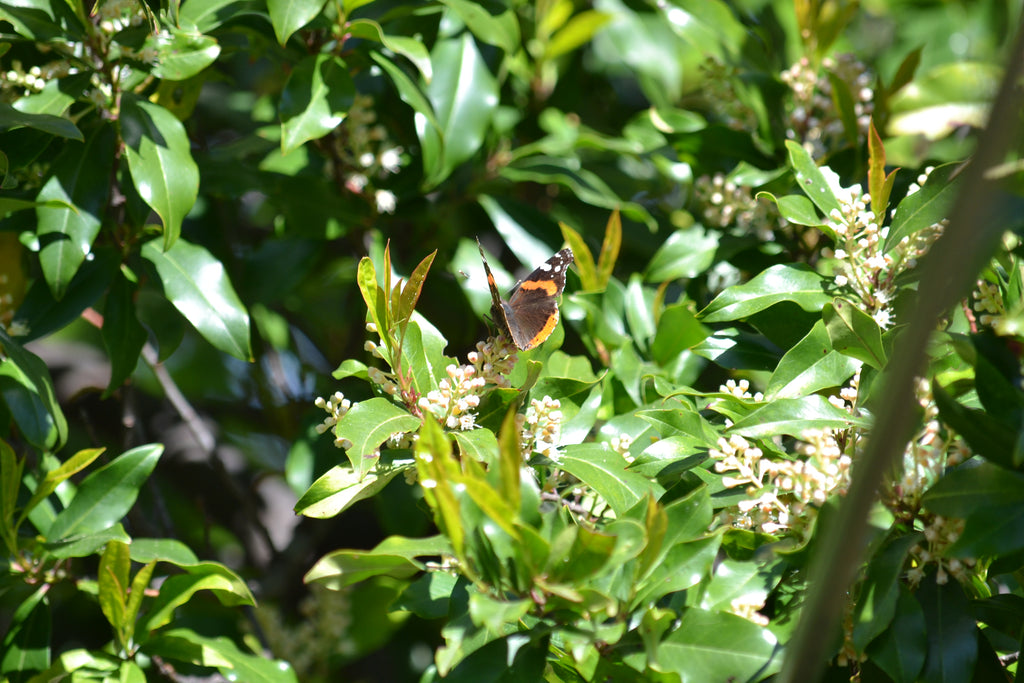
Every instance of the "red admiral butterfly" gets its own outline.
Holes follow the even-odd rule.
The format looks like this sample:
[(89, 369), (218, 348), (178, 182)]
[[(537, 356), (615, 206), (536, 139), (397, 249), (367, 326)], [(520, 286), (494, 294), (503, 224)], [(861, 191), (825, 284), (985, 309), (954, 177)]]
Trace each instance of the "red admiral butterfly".
[(567, 269), (574, 261), (573, 251), (568, 248), (561, 250), (536, 269), (524, 280), (518, 283), (509, 293), (507, 301), (502, 299), (498, 291), (481, 245), (477, 239), (492, 298), (491, 316), (497, 326), (508, 335), (520, 350), (528, 350), (544, 342), (550, 335), (558, 323), (559, 315), (557, 300), (564, 289)]

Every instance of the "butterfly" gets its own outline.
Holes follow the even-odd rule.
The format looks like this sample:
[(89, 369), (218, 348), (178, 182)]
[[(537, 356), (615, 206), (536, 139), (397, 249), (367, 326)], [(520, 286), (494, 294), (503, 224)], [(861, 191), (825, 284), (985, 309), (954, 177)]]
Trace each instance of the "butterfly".
[(478, 244), (492, 298), (491, 316), (500, 330), (506, 333), (520, 350), (528, 350), (544, 342), (554, 330), (559, 320), (558, 299), (564, 289), (568, 267), (574, 262), (574, 254), (570, 248), (562, 249), (537, 268), (525, 279), (516, 284), (509, 293), (507, 300), (501, 298), (483, 250), (478, 238)]

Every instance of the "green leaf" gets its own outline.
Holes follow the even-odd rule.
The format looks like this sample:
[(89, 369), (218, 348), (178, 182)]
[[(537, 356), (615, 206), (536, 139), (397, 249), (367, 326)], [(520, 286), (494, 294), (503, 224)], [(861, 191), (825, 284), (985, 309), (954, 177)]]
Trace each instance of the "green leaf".
[(143, 652), (150, 655), (156, 655), (169, 660), (186, 662), (194, 665), (215, 668), (228, 680), (249, 683), (297, 683), (298, 679), (290, 664), (281, 660), (275, 661), (241, 651), (232, 641), (223, 636), (215, 638), (204, 637), (188, 629), (176, 628), (163, 633), (144, 644)]
[[(435, 44), (431, 57), (434, 68), (434, 78), (425, 89), (440, 127), (441, 164), (431, 170), (425, 181), (427, 187), (433, 187), (448, 177), (457, 166), (471, 157), (479, 150), (490, 127), (492, 114), (500, 99), (497, 81), (488, 69), (468, 32), (458, 39), (440, 40)], [(421, 138), (434, 134), (433, 129), (418, 124), (417, 131)]]
[(111, 377), (103, 396), (108, 397), (129, 378), (136, 368), (141, 353), (147, 339), (147, 334), (135, 314), (135, 295), (138, 287), (121, 273), (116, 278), (107, 296), (101, 333), (111, 365)]
[(109, 198), (110, 172), (115, 150), (115, 142), (112, 127), (105, 126), (89, 137), (84, 146), (68, 145), (54, 162), (53, 174), (40, 191), (36, 201), (48, 202), (37, 207), (37, 233), (41, 246), (39, 258), (43, 273), (55, 299), (61, 299), (82, 263), (92, 250), (92, 246), (101, 226), (103, 213)]
[(295, 66), (286, 82), (280, 98), (279, 113), (282, 122), (281, 145), (283, 154), (288, 154), (310, 140), (319, 139), (341, 124), (351, 107), (355, 96), (355, 87), (347, 65), (339, 58), (322, 53), (304, 59)]
[(891, 135), (920, 135), (930, 140), (936, 140), (946, 136), (965, 125), (984, 127), (1002, 75), (1002, 68), (994, 63), (962, 59), (941, 63), (915, 78), (913, 88), (904, 88), (889, 100), (891, 115), (887, 132)]
[(39, 671), (47, 668), (50, 664), (51, 615), (49, 602), (46, 598), (50, 585), (43, 584), (14, 610), (6, 627), (6, 632), (0, 647), (0, 675), (21, 672)]
[(588, 443), (567, 446), (565, 455), (558, 460), (560, 468), (571, 474), (595, 490), (617, 515), (622, 515), (648, 494), (652, 495), (657, 499), (664, 493), (664, 489), (656, 482), (626, 469), (628, 464), (623, 456), (601, 444)]
[(390, 35), (385, 34), (379, 23), (365, 18), (351, 20), (347, 25), (348, 32), (354, 37), (378, 42), (391, 51), (407, 58), (416, 66), (425, 82), (430, 82), (432, 78), (432, 67), (429, 54), (421, 41), (411, 37)]
[(949, 471), (925, 493), (921, 504), (930, 512), (947, 517), (964, 518), (978, 509), (978, 501), (985, 501), (985, 506), (1002, 507), (1024, 505), (1024, 474), (1007, 470), (988, 462), (981, 462), (975, 465), (970, 463)]
[(127, 627), (126, 614), (129, 586), (130, 557), (128, 545), (117, 541), (111, 541), (101, 556), (97, 576), (99, 604), (102, 612), (117, 633)]
[(668, 364), (680, 354), (703, 341), (710, 335), (710, 330), (701, 324), (685, 302), (668, 306), (662, 312), (658, 320), (655, 335), (651, 345), (650, 351), (652, 359), (664, 366)]
[[(156, 56), (152, 74), (159, 78), (174, 81), (184, 81), (196, 75), (212, 64), (221, 53), (220, 47), (214, 38), (195, 31), (181, 29), (171, 26), (147, 38), (146, 47), (155, 50)], [(202, 2), (186, 3), (186, 7), (191, 4), (206, 5)]]
[(485, 43), (499, 47), (510, 57), (516, 54), (521, 47), (519, 25), (515, 12), (511, 9), (507, 9), (499, 15), (493, 15), (488, 12), (484, 5), (466, 0), (442, 0), (440, 1), (458, 15), (475, 37)]
[(376, 452), (382, 444), (393, 435), (417, 430), (421, 423), (420, 419), (382, 397), (377, 397), (356, 403), (337, 423), (334, 430), (337, 438), (347, 439), (353, 443), (346, 452), (353, 469), (360, 479), (375, 466), (380, 454)]
[(990, 505), (987, 500), (984, 506), (976, 509), (967, 515), (964, 528), (958, 539), (947, 551), (951, 556), (976, 558), (981, 557), (996, 557), (1009, 555), (1024, 548), (1024, 506), (1019, 503), (1008, 506)]
[(776, 399), (735, 422), (725, 433), (736, 433), (748, 438), (760, 438), (784, 434), (799, 438), (808, 430), (828, 429), (841, 431), (852, 427), (867, 428), (871, 422), (863, 418), (856, 417), (830, 403), (825, 397), (816, 394), (798, 399), (787, 398)]
[(84, 142), (83, 134), (72, 122), (65, 118), (48, 114), (25, 113), (6, 103), (0, 103), (0, 131), (21, 127), (33, 128), (52, 135)]
[(13, 341), (4, 329), (0, 329), (0, 348), (7, 357), (0, 362), (0, 395), (25, 438), (40, 450), (54, 450), (62, 445), (67, 437), (67, 422), (58, 402), (46, 364), (42, 360)]
[(588, 43), (599, 30), (613, 18), (609, 13), (593, 10), (585, 10), (575, 15), (553, 35), (552, 39), (546, 44), (543, 56), (545, 60), (555, 59), (576, 49)]
[(377, 576), (383, 575), (398, 578), (406, 578), (423, 570), (425, 565), (416, 559), (420, 557), (436, 557), (451, 552), (448, 540), (442, 536), (415, 539), (393, 536), (384, 540), (371, 550), (336, 550), (321, 558), (303, 578), (306, 583), (317, 581), (334, 590)]
[(853, 375), (859, 365), (857, 361), (850, 357), (834, 351), (824, 322), (818, 321), (803, 339), (791, 348), (778, 363), (768, 382), (766, 389), (766, 395), (769, 400), (781, 398), (798, 398), (829, 388), (840, 386)]
[(358, 472), (347, 466), (334, 466), (314, 482), (296, 503), (294, 507), (295, 512), (311, 518), (322, 519), (336, 516), (358, 501), (370, 498), (378, 493), (397, 475), (406, 471), (414, 466), (411, 459), (408, 464), (399, 465), (387, 469), (367, 472), (361, 479)]
[(140, 488), (154, 468), (163, 451), (163, 445), (155, 444), (135, 448), (122, 454), (103, 467), (93, 472), (82, 482), (68, 507), (59, 514), (49, 529), (48, 536), (50, 541), (58, 541), (109, 529), (125, 515), (135, 502)]
[(873, 318), (848, 301), (836, 298), (822, 310), (822, 317), (833, 349), (879, 370), (885, 367), (887, 360), (887, 355), (883, 346), (881, 330)]
[(144, 563), (155, 561), (167, 562), (182, 567), (202, 564), (191, 549), (183, 543), (175, 539), (150, 539), (142, 538), (133, 540), (130, 546), (130, 556), (133, 561)]
[(977, 656), (978, 629), (971, 611), (970, 605), (958, 581), (951, 581), (943, 585), (937, 585), (933, 577), (929, 577), (920, 584), (916, 596), (922, 608), (927, 626), (928, 648), (924, 670), (920, 679), (925, 683), (940, 683), (970, 680)]
[(806, 197), (799, 195), (790, 195), (778, 197), (768, 192), (761, 191), (756, 196), (757, 200), (768, 199), (775, 202), (781, 217), (794, 224), (815, 227), (823, 226), (825, 222), (817, 212), (814, 206)]
[(704, 323), (720, 322), (743, 319), (783, 301), (795, 302), (804, 311), (813, 312), (821, 310), (832, 298), (826, 291), (830, 281), (803, 265), (778, 264), (763, 271), (746, 283), (728, 288), (718, 296), (698, 315)]
[(869, 643), (889, 628), (891, 622), (895, 616), (899, 598), (904, 565), (908, 552), (913, 545), (921, 540), (921, 535), (911, 534), (891, 541), (871, 559), (855, 610), (852, 642), (858, 651), (863, 651)]
[(1021, 465), (1020, 459), (1022, 455), (1018, 448), (1019, 443), (1017, 430), (1009, 428), (986, 411), (962, 405), (946, 392), (937, 381), (932, 381), (932, 392), (942, 420), (963, 437), (975, 453), (993, 462), (1012, 470)]
[(244, 361), (252, 361), (249, 314), (233, 288), (222, 263), (203, 247), (180, 239), (170, 250), (162, 251), (156, 240), (151, 240), (142, 246), (141, 255), (154, 264), (163, 284), (165, 295), (202, 336), (216, 348)]
[(162, 219), (164, 230), (163, 250), (169, 250), (179, 238), (183, 219), (194, 205), (198, 193), (199, 172), (191, 153), (189, 140), (181, 122), (165, 108), (126, 93), (121, 100), (120, 130), (125, 144), (125, 153), (134, 186), (140, 196)]
[(927, 646), (927, 626), (922, 608), (913, 595), (905, 586), (898, 585), (898, 598), (895, 611), (890, 628), (873, 641), (868, 650), (871, 660), (888, 674), (895, 683), (917, 683), (926, 658)]
[(715, 255), (719, 245), (720, 235), (719, 231), (709, 231), (697, 225), (685, 230), (678, 230), (672, 233), (661, 245), (653, 256), (644, 273), (644, 279), (648, 282), (661, 282), (683, 278), (693, 278), (703, 272), (714, 263)]
[(833, 210), (840, 211), (840, 204), (832, 187), (821, 170), (808, 153), (799, 143), (788, 139), (785, 143), (788, 153), (789, 164), (793, 171), (800, 188), (824, 216), (829, 216)]
[(277, 40), (282, 47), (293, 33), (307, 24), (318, 15), (325, 4), (325, 0), (268, 0), (267, 7)]
[(171, 576), (160, 585), (159, 594), (149, 607), (147, 612), (137, 629), (138, 633), (149, 634), (172, 621), (174, 609), (189, 602), (194, 594), (201, 590), (210, 590), (225, 605), (255, 605), (255, 600), (245, 584), (236, 574), (226, 567), (217, 563), (208, 562), (193, 566), (184, 567), (190, 573)]
[(658, 648), (657, 657), (661, 669), (676, 673), (685, 681), (734, 681), (756, 680), (777, 671), (782, 659), (777, 649), (778, 642), (770, 631), (747, 620), (729, 613), (712, 612), (690, 607), (683, 614), (678, 627), (666, 636)]
[[(67, 540), (48, 542), (44, 544), (51, 558), (64, 559), (78, 557), (88, 557), (96, 554), (111, 541), (118, 541), (130, 544), (132, 540), (119, 522), (99, 532), (70, 536)], [(33, 524), (40, 525), (34, 515), (32, 518)], [(49, 534), (49, 527), (52, 523), (46, 528), (46, 533)]]
[(897, 207), (885, 241), (885, 252), (889, 252), (895, 248), (904, 237), (912, 237), (918, 232), (948, 217), (954, 201), (959, 193), (962, 163), (951, 163), (938, 167), (932, 171), (923, 187), (916, 192), (907, 196)]

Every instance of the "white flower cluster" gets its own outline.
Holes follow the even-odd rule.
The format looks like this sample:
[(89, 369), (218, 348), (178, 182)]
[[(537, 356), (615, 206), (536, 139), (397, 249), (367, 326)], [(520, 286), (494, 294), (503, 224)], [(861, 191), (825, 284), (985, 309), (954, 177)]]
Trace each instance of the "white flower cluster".
[(790, 112), (786, 134), (788, 138), (799, 141), (813, 158), (821, 159), (844, 143), (856, 145), (858, 140), (847, 140), (842, 114), (837, 108), (832, 93), (833, 88), (829, 73), (836, 77), (846, 85), (852, 97), (858, 137), (863, 137), (869, 129), (873, 108), (874, 92), (871, 87), (872, 77), (865, 65), (849, 54), (842, 54), (834, 58), (826, 57), (822, 62), (820, 69), (813, 66), (806, 56), (780, 75), (781, 79), (793, 92), (793, 107)]
[(725, 384), (720, 386), (718, 391), (721, 393), (726, 393), (742, 399), (750, 399), (759, 402), (764, 399), (762, 392), (758, 392), (751, 394), (749, 390), (751, 385), (747, 379), (740, 379), (738, 382), (733, 379), (728, 379)]
[(517, 416), (519, 427), (521, 431), (521, 447), (524, 458), (535, 452), (557, 461), (559, 455), (558, 446), (560, 442), (563, 414), (559, 407), (561, 402), (546, 395), (543, 399), (532, 399), (524, 415)]
[(755, 199), (750, 188), (737, 184), (719, 172), (712, 176), (702, 176), (695, 182), (695, 192), (697, 200), (701, 204), (704, 224), (711, 227), (723, 228), (735, 226), (743, 231), (756, 234), (759, 239), (766, 242), (775, 240), (775, 231), (785, 226), (785, 221), (777, 215), (774, 204), (770, 202), (761, 202)]

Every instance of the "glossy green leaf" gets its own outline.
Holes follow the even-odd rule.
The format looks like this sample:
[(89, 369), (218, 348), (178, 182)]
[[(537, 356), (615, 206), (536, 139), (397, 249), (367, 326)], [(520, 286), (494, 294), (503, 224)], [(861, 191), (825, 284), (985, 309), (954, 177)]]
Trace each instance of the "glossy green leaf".
[(136, 630), (141, 634), (148, 634), (171, 622), (176, 608), (189, 602), (195, 593), (201, 590), (211, 590), (222, 603), (229, 605), (254, 605), (255, 601), (245, 584), (237, 575), (222, 565), (214, 563), (204, 563), (194, 567), (187, 567), (189, 573), (170, 576), (160, 585), (158, 597), (150, 604), (142, 622)]
[(787, 352), (779, 362), (766, 387), (766, 395), (770, 401), (779, 398), (798, 398), (826, 389), (840, 386), (850, 378), (859, 366), (859, 362), (848, 356), (834, 351), (824, 322), (818, 321), (807, 335)]
[(380, 472), (374, 471), (369, 472), (360, 479), (358, 472), (347, 466), (334, 466), (314, 482), (295, 504), (295, 512), (311, 518), (323, 519), (336, 516), (358, 501), (372, 497), (380, 491), (397, 475), (414, 466), (410, 460), (408, 464), (393, 467)]
[(767, 199), (775, 202), (781, 217), (794, 224), (799, 225), (815, 227), (823, 225), (824, 221), (811, 202), (805, 196), (797, 195), (789, 195), (778, 197), (768, 192), (760, 192), (755, 196), (759, 200)]
[(365, 18), (351, 20), (347, 25), (347, 29), (352, 36), (377, 42), (393, 52), (407, 58), (416, 66), (425, 82), (430, 82), (432, 78), (432, 67), (429, 54), (421, 41), (411, 37), (385, 34), (379, 23)]
[[(434, 68), (434, 78), (427, 86), (425, 91), (441, 129), (441, 146), (443, 156), (440, 164), (426, 179), (427, 186), (432, 187), (448, 177), (457, 166), (471, 157), (479, 150), (491, 125), (492, 113), (499, 100), (498, 83), (488, 68), (469, 34), (465, 34), (459, 39), (441, 40), (435, 44), (431, 57)], [(433, 130), (425, 126), (416, 125), (420, 136), (433, 134)]]
[(778, 670), (781, 658), (776, 651), (777, 641), (770, 631), (747, 620), (729, 613), (707, 611), (689, 607), (682, 616), (679, 626), (666, 636), (658, 649), (658, 660), (664, 670), (679, 674), (683, 681), (708, 681), (749, 680), (759, 678)]
[(706, 230), (697, 225), (686, 230), (675, 231), (664, 241), (653, 256), (644, 273), (645, 280), (649, 282), (661, 282), (683, 278), (695, 277), (706, 270), (714, 261), (720, 238), (720, 232)]
[(377, 397), (357, 403), (337, 422), (334, 432), (337, 438), (349, 440), (353, 445), (345, 450), (354, 471), (361, 478), (374, 467), (379, 456), (376, 452), (383, 443), (393, 435), (417, 430), (422, 421), (383, 397)]
[(82, 133), (72, 122), (65, 118), (48, 114), (39, 114), (23, 112), (6, 103), (0, 103), (0, 131), (13, 128), (24, 127), (33, 128), (52, 135), (79, 141), (85, 140)]
[(728, 430), (748, 438), (760, 438), (784, 434), (799, 438), (808, 430), (830, 429), (835, 430), (844, 430), (854, 426), (865, 428), (871, 423), (862, 417), (855, 417), (848, 412), (833, 405), (823, 396), (816, 394), (804, 397), (776, 399), (735, 422)]
[(307, 141), (319, 139), (341, 124), (352, 105), (355, 94), (355, 87), (347, 65), (339, 58), (324, 53), (301, 60), (292, 70), (281, 94), (279, 112), (282, 124), (281, 144), (283, 155), (292, 152)]
[(63, 444), (67, 437), (67, 422), (58, 402), (48, 369), (43, 361), (10, 338), (4, 329), (0, 329), (0, 346), (7, 357), (0, 361), (0, 394), (16, 424), (27, 440), (41, 450), (52, 450)]
[(600, 444), (588, 443), (567, 446), (565, 455), (560, 458), (559, 464), (562, 469), (576, 477), (596, 491), (617, 514), (622, 514), (649, 493), (657, 498), (664, 494), (664, 489), (654, 481), (626, 469), (627, 464), (623, 456)]
[[(60, 559), (86, 557), (98, 554), (102, 548), (112, 541), (131, 543), (131, 539), (119, 522), (105, 529), (98, 532), (69, 536), (67, 540), (48, 542), (44, 545), (50, 557)], [(36, 516), (31, 516), (33, 523), (37, 525)], [(45, 531), (49, 534), (49, 528)], [(52, 523), (48, 526), (52, 527)]]
[(0, 3), (0, 16), (12, 24), (19, 35), (41, 42), (56, 40), (82, 40), (83, 30), (80, 18), (74, 14), (74, 6), (68, 3), (50, 2), (43, 0), (29, 0), (21, 2), (8, 2)]
[(283, 47), (293, 33), (307, 24), (318, 15), (325, 4), (325, 0), (268, 0), (267, 7), (277, 40)]
[(421, 145), (422, 160), (425, 177), (441, 175), (443, 141), (441, 124), (434, 112), (433, 106), (427, 96), (405, 72), (384, 55), (374, 52), (371, 57), (388, 75), (398, 92), (400, 99), (413, 109), (416, 133)]
[(918, 232), (948, 217), (954, 201), (959, 193), (962, 164), (946, 164), (935, 169), (930, 173), (923, 187), (900, 202), (896, 209), (885, 243), (885, 251), (888, 252), (895, 248), (904, 237), (912, 237)]
[(228, 680), (250, 683), (297, 683), (298, 679), (291, 665), (283, 661), (276, 661), (241, 651), (234, 642), (224, 636), (213, 638), (202, 636), (188, 629), (177, 628), (166, 631), (144, 644), (143, 652), (173, 661), (181, 661), (200, 666), (215, 668)]
[(661, 365), (666, 365), (681, 353), (701, 342), (709, 336), (710, 330), (701, 324), (687, 304), (682, 303), (666, 307), (659, 317), (655, 334), (650, 350), (652, 358)]
[(125, 144), (125, 153), (134, 186), (140, 196), (162, 219), (164, 230), (163, 249), (168, 251), (179, 238), (182, 221), (194, 205), (198, 193), (199, 171), (191, 154), (190, 143), (183, 125), (176, 117), (163, 107), (127, 94), (123, 97), (120, 120), (121, 134)]
[[(101, 227), (103, 213), (109, 198), (110, 171), (115, 149), (115, 141), (112, 128), (106, 125), (90, 137), (83, 146), (68, 146), (54, 163), (53, 174), (40, 191), (37, 201), (51, 203), (37, 207), (37, 232), (41, 247), (39, 258), (43, 273), (55, 299), (61, 299), (85, 258), (91, 253), (93, 243)], [(65, 206), (54, 206), (58, 201)]]
[(746, 283), (728, 288), (713, 300), (699, 315), (703, 323), (722, 322), (743, 319), (783, 301), (795, 302), (802, 310), (812, 312), (821, 310), (832, 299), (826, 290), (830, 281), (805, 266), (780, 264), (766, 269)]
[(793, 171), (800, 188), (824, 216), (829, 216), (833, 210), (840, 210), (840, 205), (832, 187), (821, 170), (803, 147), (795, 141), (787, 140), (785, 144), (788, 152), (789, 164)]
[(948, 551), (953, 557), (995, 557), (1012, 554), (1024, 548), (1024, 506), (1019, 503), (1009, 506), (995, 506), (986, 501), (984, 506), (976, 509), (967, 515), (963, 531)]
[(416, 558), (440, 556), (451, 551), (446, 538), (442, 536), (414, 539), (393, 536), (386, 539), (371, 550), (336, 550), (321, 558), (304, 577), (305, 582), (322, 581), (334, 590), (379, 575), (403, 578), (413, 575), (423, 570), (425, 566)]
[(822, 309), (822, 317), (833, 349), (879, 370), (885, 367), (887, 356), (882, 340), (881, 329), (872, 317), (848, 301), (836, 298)]
[[(196, 75), (212, 64), (220, 54), (221, 49), (216, 39), (198, 32), (171, 27), (152, 36), (147, 41), (147, 47), (155, 50), (157, 57), (154, 64), (153, 74), (159, 78), (174, 81), (184, 81)], [(201, 5), (206, 3), (196, 2)]]
[(949, 471), (934, 485), (925, 494), (922, 500), (923, 507), (936, 514), (956, 518), (965, 518), (977, 509), (977, 501), (984, 500), (987, 505), (998, 507), (1024, 505), (1024, 474), (1010, 471), (987, 462), (982, 462), (975, 465), (966, 465)]
[(520, 39), (519, 22), (514, 11), (510, 8), (497, 15), (490, 14), (483, 4), (466, 0), (441, 0), (443, 4), (452, 10), (466, 25), (476, 38), (488, 44), (499, 47), (509, 56), (515, 55), (520, 48)]
[(55, 541), (102, 531), (111, 527), (122, 518), (134, 504), (140, 488), (151, 473), (163, 451), (163, 446), (155, 444), (137, 447), (122, 454), (103, 467), (93, 472), (83, 481), (70, 505), (57, 516), (49, 530), (49, 538)]
[(29, 114), (47, 114), (60, 117), (64, 115), (75, 101), (89, 85), (89, 75), (84, 73), (79, 73), (60, 78), (48, 80), (42, 90), (20, 98), (13, 102), (12, 106), (19, 111)]
[(180, 239), (171, 250), (163, 251), (155, 239), (142, 246), (142, 255), (155, 266), (164, 288), (165, 295), (202, 336), (216, 348), (237, 358), (248, 361), (252, 360), (249, 315), (232, 286), (222, 263), (203, 247)]
[(193, 29), (201, 34), (209, 33), (220, 26), (225, 22), (247, 11), (262, 11), (263, 5), (259, 4), (253, 0), (205, 0), (201, 2), (187, 2), (182, 4), (178, 13), (178, 22), (181, 27), (189, 30)]
[(133, 540), (130, 546), (130, 555), (132, 560), (136, 562), (147, 563), (154, 561), (163, 561), (182, 567), (201, 564), (194, 552), (183, 543), (175, 539), (151, 539), (142, 538)]
[(657, 602), (667, 595), (692, 588), (709, 576), (721, 544), (721, 536), (716, 535), (687, 542), (676, 543), (664, 554), (659, 563), (653, 566), (648, 574), (635, 588), (635, 594), (631, 602), (632, 606), (647, 605)]

